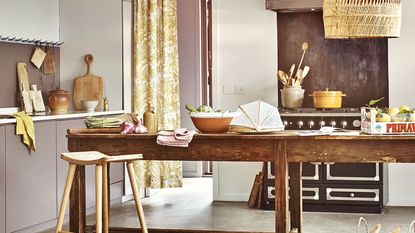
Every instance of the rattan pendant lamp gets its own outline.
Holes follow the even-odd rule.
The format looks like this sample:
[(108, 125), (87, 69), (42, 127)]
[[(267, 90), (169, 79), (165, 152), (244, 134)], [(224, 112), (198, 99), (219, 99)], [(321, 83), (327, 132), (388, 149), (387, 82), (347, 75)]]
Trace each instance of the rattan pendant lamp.
[(367, 38), (395, 38), (400, 36), (402, 12), (402, 0), (324, 0), (323, 5), (323, 14), (325, 33), (325, 37), (329, 39), (344, 39)]

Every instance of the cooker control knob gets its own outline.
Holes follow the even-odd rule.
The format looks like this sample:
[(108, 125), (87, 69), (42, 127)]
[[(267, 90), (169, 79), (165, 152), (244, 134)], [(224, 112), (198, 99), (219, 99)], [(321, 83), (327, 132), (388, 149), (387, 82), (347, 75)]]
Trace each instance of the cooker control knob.
[(341, 124), (340, 122), (342, 129), (343, 127), (343, 129), (347, 127), (348, 124), (347, 121), (341, 121)]
[(353, 122), (353, 126), (357, 128), (361, 126), (361, 121), (359, 120), (354, 120)]
[(309, 128), (313, 128), (315, 124), (315, 122), (311, 120), (307, 122), (309, 123), (308, 124)]
[(288, 121), (284, 120), (283, 123), (284, 126), (288, 126)]
[(336, 126), (336, 122), (334, 121), (330, 121), (330, 125), (331, 127), (335, 127)]
[(320, 127), (322, 127), (326, 125), (325, 121), (321, 120), (322, 121), (318, 121), (320, 122), (318, 123)]
[(300, 129), (304, 126), (304, 122), (300, 120), (300, 121), (297, 122), (298, 128), (300, 128)]

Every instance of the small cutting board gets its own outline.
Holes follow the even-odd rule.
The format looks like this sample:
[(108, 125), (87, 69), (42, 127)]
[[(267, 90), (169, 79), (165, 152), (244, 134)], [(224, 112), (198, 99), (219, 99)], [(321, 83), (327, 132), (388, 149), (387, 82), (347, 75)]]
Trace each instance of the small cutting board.
[(30, 97), (33, 103), (33, 108), (35, 112), (45, 112), (45, 107), (41, 91), (39, 90), (37, 90), (37, 86), (36, 85), (32, 85), (32, 89), (30, 92)]
[(78, 77), (74, 79), (73, 86), (73, 90), (74, 108), (77, 110), (83, 110), (82, 101), (85, 100), (98, 100), (99, 102), (97, 108), (98, 109), (102, 108), (103, 97), (103, 93), (104, 83), (102, 78), (98, 76), (93, 75), (90, 70), (91, 70), (91, 65), (93, 61), (93, 57), (90, 53), (85, 56), (85, 61), (87, 65), (87, 73), (83, 76)]
[(22, 91), (21, 92), (21, 96), (23, 104), (24, 109), (26, 113), (32, 113), (33, 111), (33, 109), (32, 100), (31, 100), (29, 91), (25, 90), (24, 90)]

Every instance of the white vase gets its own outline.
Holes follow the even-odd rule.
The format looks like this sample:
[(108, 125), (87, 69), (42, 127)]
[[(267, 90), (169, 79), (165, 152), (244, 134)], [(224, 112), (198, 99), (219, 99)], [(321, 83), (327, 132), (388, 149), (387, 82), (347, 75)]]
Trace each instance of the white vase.
[(291, 108), (298, 108), (302, 107), (304, 96), (304, 92), (306, 91), (300, 87), (302, 86), (285, 86), (281, 91), (281, 99), (282, 107)]

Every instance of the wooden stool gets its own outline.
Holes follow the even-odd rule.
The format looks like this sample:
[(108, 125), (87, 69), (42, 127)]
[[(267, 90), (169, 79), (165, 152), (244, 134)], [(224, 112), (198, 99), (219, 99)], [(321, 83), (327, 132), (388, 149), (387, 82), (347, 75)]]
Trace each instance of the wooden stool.
[(109, 157), (97, 151), (89, 151), (87, 152), (61, 153), (61, 158), (69, 162), (69, 167), (65, 185), (64, 192), (61, 203), (59, 211), (58, 219), (55, 231), (57, 233), (63, 232), (62, 228), (65, 212), (66, 207), (68, 202), (69, 196), (73, 181), (75, 172), (78, 165), (95, 165), (96, 167), (95, 171), (96, 189), (96, 233), (102, 233), (102, 193), (103, 181), (102, 183), (103, 175), (102, 170), (106, 159)]
[(137, 160), (140, 160), (144, 157), (140, 154), (132, 154), (134, 155), (106, 156), (105, 162), (103, 166), (103, 183), (104, 181), (103, 188), (104, 186), (103, 193), (103, 206), (104, 204), (103, 213), (103, 225), (104, 233), (108, 233), (109, 216), (108, 205), (108, 186), (107, 182), (108, 180), (107, 167), (107, 163), (115, 162), (122, 163), (126, 162), (129, 177), (134, 199), (135, 203), (136, 210), (139, 220), (141, 228), (141, 233), (148, 233), (143, 210), (141, 203), (139, 194), (139, 190), (137, 184), (134, 171), (133, 162)]

